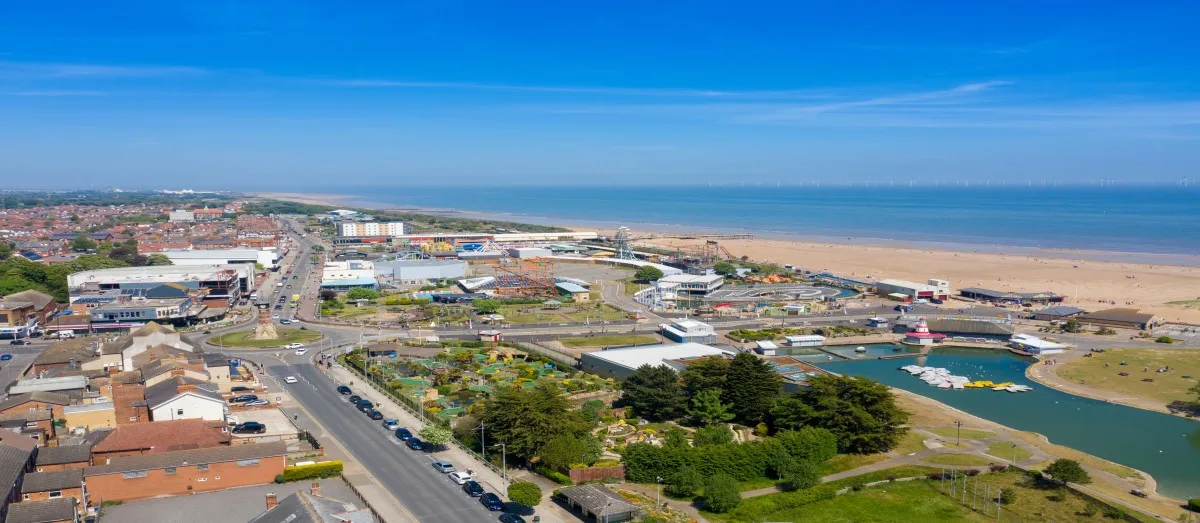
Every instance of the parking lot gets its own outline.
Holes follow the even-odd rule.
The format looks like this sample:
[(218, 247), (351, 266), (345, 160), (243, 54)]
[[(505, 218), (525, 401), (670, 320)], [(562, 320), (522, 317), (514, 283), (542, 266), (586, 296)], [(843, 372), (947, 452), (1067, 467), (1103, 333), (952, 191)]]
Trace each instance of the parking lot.
[[(279, 500), (300, 490), (310, 488), (311, 481), (301, 481), (295, 483), (252, 486), (185, 496), (177, 496), (129, 502), (105, 508), (101, 520), (126, 523), (160, 523), (166, 521), (178, 523), (245, 522), (266, 511), (266, 493), (275, 493)], [(320, 495), (352, 504), (360, 508), (364, 506), (340, 477), (320, 480)]]

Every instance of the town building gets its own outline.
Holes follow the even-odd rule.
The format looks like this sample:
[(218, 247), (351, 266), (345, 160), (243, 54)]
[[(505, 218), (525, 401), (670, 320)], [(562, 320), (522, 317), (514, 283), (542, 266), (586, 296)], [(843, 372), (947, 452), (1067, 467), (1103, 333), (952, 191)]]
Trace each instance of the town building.
[(576, 283), (568, 282), (558, 282), (555, 285), (557, 291), (565, 298), (572, 299), (576, 302), (589, 302), (591, 297), (589, 289)]
[(931, 332), (927, 324), (926, 318), (922, 317), (911, 331), (907, 332), (901, 342), (902, 343), (911, 345), (928, 346), (941, 343), (946, 338), (946, 334), (934, 333)]
[(717, 337), (714, 328), (709, 324), (688, 318), (684, 318), (668, 324), (659, 324), (660, 333), (666, 338), (679, 343), (716, 343)]
[(166, 420), (195, 419), (224, 422), (228, 410), (224, 400), (214, 384), (185, 377), (180, 374), (145, 389), (146, 402), (151, 414), (151, 419), (155, 422)]
[(270, 483), (286, 468), (287, 450), (285, 442), (237, 445), (115, 457), (106, 460), (104, 464), (99, 464), (83, 469), (89, 495), (95, 499), (110, 501), (126, 501), (171, 495), (180, 495)]
[(667, 366), (680, 370), (684, 367), (676, 361), (710, 356), (720, 356), (731, 357), (735, 354), (730, 351), (697, 343), (682, 343), (611, 349), (584, 353), (580, 356), (581, 369), (585, 372), (605, 377), (626, 378), (642, 365)]
[[(43, 325), (53, 317), (60, 309), (56, 300), (52, 295), (39, 291), (31, 289), (7, 295), (3, 297), (3, 301), (8, 302), (27, 302), (33, 304), (33, 309), (31, 315), (36, 323)], [(0, 319), (0, 324), (4, 321)]]
[(174, 223), (187, 223), (195, 221), (195, 216), (193, 212), (189, 210), (173, 210), (168, 213), (169, 222)]
[(393, 285), (423, 285), (433, 280), (455, 279), (464, 277), (467, 273), (469, 263), (459, 260), (443, 260), (420, 259), (412, 260), (379, 261), (374, 263), (374, 275), (379, 277), (381, 281), (389, 282)]
[(71, 469), (81, 469), (91, 464), (91, 445), (85, 444), (63, 445), (55, 447), (45, 447), (39, 448), (36, 458), (36, 471), (43, 472)]
[(950, 284), (948, 280), (929, 278), (925, 284), (896, 279), (887, 279), (877, 282), (875, 286), (878, 295), (887, 297), (901, 301), (911, 301), (917, 299), (924, 299), (931, 300), (936, 299), (945, 300), (950, 298)]
[(57, 436), (54, 424), (54, 419), (49, 411), (27, 411), (4, 414), (0, 414), (0, 430), (20, 435), (35, 441), (38, 446), (46, 445)]
[(346, 291), (352, 288), (365, 288), (374, 290), (378, 289), (378, 283), (375, 277), (374, 265), (370, 262), (362, 260), (350, 260), (348, 261), (340, 261), (326, 262), (322, 272), (322, 281), (320, 286), (322, 290)]
[(196, 209), (192, 211), (194, 220), (197, 221), (210, 221), (222, 219), (224, 217), (225, 213), (224, 209), (211, 209), (205, 208), (203, 209)]
[(960, 289), (959, 293), (962, 297), (987, 302), (1021, 305), (1044, 304), (1063, 301), (1066, 296), (1049, 291), (1021, 293), (995, 290), (973, 287)]
[(1033, 319), (1043, 321), (1065, 321), (1077, 317), (1086, 311), (1077, 307), (1062, 305), (1057, 305), (1033, 312)]
[(21, 500), (21, 488), (25, 475), (35, 470), (34, 464), (37, 446), (37, 441), (22, 435), (0, 432), (0, 504), (0, 518), (7, 518), (14, 504)]
[(190, 249), (171, 249), (160, 252), (169, 258), (174, 266), (202, 266), (247, 264), (253, 267), (256, 263), (269, 271), (278, 268), (278, 261), (282, 258), (282, 254), (279, 250), (271, 249), (228, 248), (230, 249), (206, 249), (202, 250)]
[(104, 353), (114, 353), (119, 352), (121, 356), (121, 370), (133, 370), (137, 368), (134, 358), (154, 347), (163, 346), (191, 353), (201, 353), (199, 343), (178, 333), (172, 326), (153, 322), (149, 322), (133, 332), (105, 345), (100, 349)]
[(81, 429), (88, 431), (113, 428), (117, 425), (115, 404), (111, 401), (86, 404), (70, 405), (63, 407), (63, 418), (65, 427), (70, 431)]
[(89, 270), (68, 274), (68, 288), (72, 306), (80, 298), (95, 297), (116, 300), (119, 295), (138, 295), (166, 283), (174, 283), (193, 291), (202, 291), (204, 304), (211, 307), (230, 307), (236, 302), (245, 298), (256, 289), (253, 266), (245, 264), (202, 266), (149, 266)]
[(279, 500), (274, 493), (267, 493), (266, 498), (266, 511), (252, 519), (248, 523), (373, 523), (375, 519), (369, 508), (358, 508), (353, 504), (320, 495), (319, 483), (314, 481), (308, 491), (301, 490)]
[(67, 497), (40, 501), (35, 501), (18, 503), (11, 506), (5, 518), (5, 523), (78, 523), (83, 521), (79, 508), (79, 501), (74, 498)]
[(337, 236), (346, 237), (394, 237), (403, 236), (405, 228), (403, 222), (364, 222), (345, 221), (337, 223)]
[(807, 348), (824, 346), (825, 337), (820, 335), (790, 335), (785, 337), (786, 345), (789, 347), (794, 347)]
[(618, 494), (599, 484), (586, 484), (578, 486), (562, 488), (558, 491), (573, 514), (578, 514), (583, 520), (602, 521), (614, 523), (635, 520), (641, 513), (639, 508)]
[(64, 498), (72, 498), (81, 503), (85, 500), (83, 477), (83, 469), (65, 469), (54, 471), (31, 472), (25, 475), (22, 485), (22, 502), (41, 501)]
[(548, 257), (554, 254), (550, 249), (537, 247), (515, 247), (507, 250), (510, 257), (517, 258), (527, 258)]
[[(9, 397), (0, 403), (0, 414), (9, 414), (36, 411), (45, 411), (50, 413), (54, 419), (61, 419), (64, 414), (64, 408), (72, 403), (70, 396), (60, 393), (39, 391), (24, 393), (14, 393), (10, 392)], [(83, 379), (86, 384), (86, 378)]]
[(1009, 345), (1014, 348), (1031, 354), (1042, 355), (1062, 353), (1065, 349), (1066, 345), (1050, 341), (1030, 335), (1024, 334), (1015, 334), (1011, 337)]
[(1085, 325), (1132, 329), (1139, 330), (1151, 330), (1164, 322), (1161, 318), (1155, 315), (1141, 312), (1137, 309), (1129, 308), (1112, 308), (1083, 314), (1079, 316), (1079, 321)]
[(174, 298), (149, 298), (138, 296), (122, 296), (121, 298), (93, 308), (89, 312), (92, 328), (99, 329), (104, 328), (107, 324), (118, 323), (125, 329), (149, 321), (166, 322), (181, 325), (193, 322), (208, 308), (204, 305), (196, 302), (189, 296)]
[(10, 395), (20, 395), (37, 392), (50, 393), (57, 392), (72, 398), (80, 399), (89, 393), (96, 395), (89, 387), (89, 378), (85, 375), (67, 375), (60, 376), (18, 379), (15, 384), (11, 385), (8, 390)]
[(92, 447), (93, 463), (102, 464), (111, 459), (124, 456), (161, 453), (188, 449), (226, 447), (230, 445), (232, 436), (221, 429), (214, 428), (212, 423), (199, 419), (182, 419), (120, 425)]
[(37, 317), (34, 304), (29, 301), (17, 301), (6, 299), (0, 300), (0, 338), (7, 339), (13, 339), (27, 337), (37, 322)]
[(705, 296), (724, 285), (724, 277), (716, 274), (704, 275), (679, 274), (665, 275), (656, 282), (656, 286), (663, 292), (670, 292), (680, 295)]

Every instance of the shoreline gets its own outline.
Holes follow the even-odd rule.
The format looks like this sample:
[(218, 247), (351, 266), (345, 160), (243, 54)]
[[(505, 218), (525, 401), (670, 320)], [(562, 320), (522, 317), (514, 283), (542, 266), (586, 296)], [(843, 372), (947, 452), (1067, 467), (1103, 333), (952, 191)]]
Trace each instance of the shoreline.
[[(1195, 421), (1196, 419), (1177, 412), (1173, 412), (1164, 406), (1157, 403), (1139, 398), (1128, 398), (1105, 396), (1104, 391), (1084, 387), (1073, 384), (1058, 376), (1056, 371), (1051, 369), (1044, 372), (1054, 375), (1051, 379), (1036, 370), (1048, 366), (1033, 364), (1026, 368), (1025, 375), (1028, 379), (1049, 388), (1073, 395), (1113, 404), (1164, 414)], [(1039, 357), (1038, 362), (1043, 361)]]

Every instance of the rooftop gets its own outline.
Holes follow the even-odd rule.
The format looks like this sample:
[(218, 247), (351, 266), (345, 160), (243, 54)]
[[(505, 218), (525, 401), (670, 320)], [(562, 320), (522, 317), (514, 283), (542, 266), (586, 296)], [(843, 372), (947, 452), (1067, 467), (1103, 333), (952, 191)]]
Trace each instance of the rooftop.
[(617, 365), (631, 369), (636, 369), (643, 365), (659, 366), (664, 365), (665, 360), (671, 360), (719, 355), (733, 356), (732, 352), (698, 343), (684, 343), (680, 344), (665, 344), (607, 350), (584, 353), (583, 356), (599, 359)]
[[(92, 447), (89, 445), (62, 445), (55, 447), (40, 447), (36, 460), (37, 465), (54, 465), (72, 463), (86, 462), (90, 460)], [(111, 406), (111, 403), (101, 404)]]
[(83, 469), (65, 469), (56, 471), (36, 472), (26, 474), (21, 488), (22, 493), (44, 492), (82, 486), (83, 478)]
[(89, 467), (83, 470), (86, 477), (119, 473), (176, 467), (283, 456), (287, 454), (286, 443), (279, 441), (269, 443), (237, 445), (147, 454), (121, 456), (110, 458), (107, 464)]
[(135, 450), (147, 450), (158, 453), (189, 449), (206, 448), (228, 445), (232, 439), (230, 435), (210, 426), (209, 422), (199, 419), (183, 419), (179, 420), (168, 420), (117, 426), (110, 434), (92, 448), (94, 453), (117, 452)]
[(1145, 323), (1150, 321), (1154, 318), (1153, 314), (1139, 312), (1141, 310), (1130, 308), (1112, 308), (1084, 314), (1084, 318), (1095, 320), (1124, 322), (1137, 323)]
[(599, 519), (608, 516), (637, 512), (639, 508), (602, 485), (587, 484), (578, 486), (562, 488), (558, 491), (571, 502), (579, 506)]
[(39, 501), (23, 502), (10, 505), (5, 523), (56, 523), (62, 521), (74, 521), (77, 515), (77, 499), (70, 497)]
[(373, 523), (374, 519), (366, 509), (360, 510), (355, 505), (301, 490), (279, 500), (276, 506), (251, 520), (250, 523), (333, 523), (354, 522)]

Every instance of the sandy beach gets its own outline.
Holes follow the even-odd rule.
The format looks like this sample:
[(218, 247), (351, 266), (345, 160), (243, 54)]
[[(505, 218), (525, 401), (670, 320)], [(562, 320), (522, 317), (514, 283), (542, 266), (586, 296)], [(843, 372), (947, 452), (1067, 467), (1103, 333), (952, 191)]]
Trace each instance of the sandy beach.
[[(1133, 307), (1159, 315), (1171, 322), (1200, 324), (1200, 306), (1188, 307), (1165, 305), (1169, 302), (1200, 300), (1200, 267), (1103, 260), (1104, 253), (1091, 252), (1073, 257), (1071, 251), (1048, 251), (1044, 254), (1017, 254), (912, 248), (864, 243), (845, 244), (756, 237), (751, 240), (723, 240), (720, 244), (736, 257), (747, 256), (752, 260), (792, 265), (814, 271), (828, 271), (847, 277), (866, 279), (904, 279), (921, 282), (929, 278), (949, 279), (953, 288), (980, 287), (1003, 291), (1026, 292), (1052, 291), (1068, 296), (1067, 304), (1091, 310), (1113, 307)], [(260, 197), (323, 205), (386, 208), (391, 206), (368, 204), (339, 195), (283, 193), (258, 193)], [(697, 247), (705, 240), (657, 238), (639, 243), (671, 249)], [(454, 212), (464, 217), (485, 219), (493, 216), (482, 213)], [(593, 230), (610, 236), (614, 230), (570, 226), (578, 230)], [(635, 230), (634, 236), (647, 236), (661, 231)], [(520, 221), (520, 216), (509, 216), (502, 219)], [(431, 213), (448, 214), (444, 208)]]

